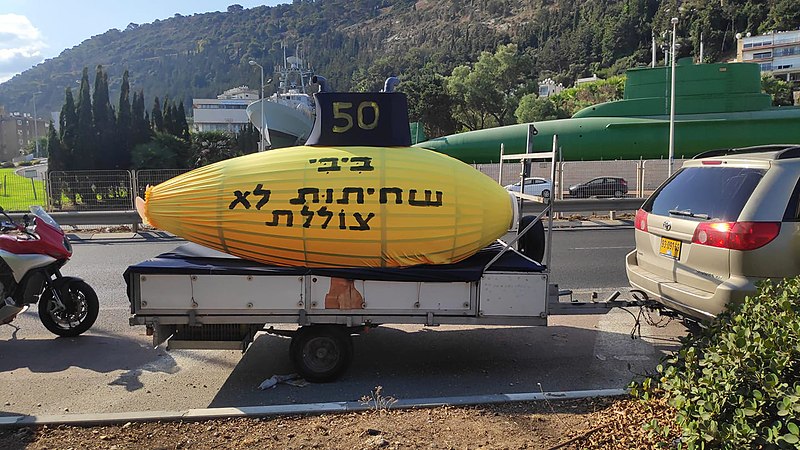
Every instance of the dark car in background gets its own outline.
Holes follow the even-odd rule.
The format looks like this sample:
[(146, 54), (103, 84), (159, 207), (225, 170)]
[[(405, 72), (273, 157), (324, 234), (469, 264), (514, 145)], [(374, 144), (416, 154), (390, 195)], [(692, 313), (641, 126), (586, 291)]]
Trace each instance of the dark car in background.
[(569, 196), (575, 198), (586, 198), (594, 196), (603, 197), (624, 197), (628, 192), (628, 185), (625, 179), (618, 177), (609, 177), (598, 177), (583, 183), (577, 184), (569, 187)]

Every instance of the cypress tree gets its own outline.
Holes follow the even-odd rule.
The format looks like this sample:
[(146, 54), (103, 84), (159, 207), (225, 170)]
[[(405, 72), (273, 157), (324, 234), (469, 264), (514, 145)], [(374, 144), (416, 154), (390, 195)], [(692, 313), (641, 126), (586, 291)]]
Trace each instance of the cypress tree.
[(163, 103), (163, 127), (165, 132), (174, 136), (178, 136), (175, 130), (174, 107), (173, 103), (166, 96)]
[(133, 131), (131, 102), (129, 95), (129, 73), (126, 69), (123, 75), (117, 112), (117, 116), (116, 127), (117, 131), (116, 135), (118, 140), (117, 151), (116, 157), (114, 162), (115, 168), (122, 169), (126, 169), (130, 167), (130, 159), (132, 144)]
[(184, 107), (183, 101), (181, 101), (178, 107), (178, 110), (176, 116), (178, 136), (183, 139), (189, 142), (191, 138), (189, 128), (186, 118), (186, 113)]
[(47, 144), (48, 164), (48, 171), (61, 171), (66, 170), (66, 165), (68, 157), (58, 136), (53, 122), (51, 119), (49, 127)]
[(159, 98), (155, 97), (153, 106), (152, 111), (152, 116), (153, 130), (157, 132), (164, 132), (164, 120), (160, 102)]
[(74, 163), (72, 159), (72, 155), (77, 144), (77, 138), (78, 118), (71, 88), (67, 87), (65, 91), (65, 102), (62, 107), (59, 119), (60, 128), (60, 141), (63, 147), (64, 153), (63, 167), (59, 170), (72, 170)]
[(110, 103), (108, 88), (108, 82), (107, 73), (103, 71), (102, 65), (98, 65), (96, 69), (95, 84), (94, 88), (92, 109), (94, 122), (94, 128), (96, 133), (95, 158), (95, 168), (102, 169), (114, 169), (115, 135), (114, 131), (115, 127), (114, 113)]
[(77, 121), (77, 127), (75, 145), (71, 150), (72, 170), (90, 170), (95, 168), (94, 159), (96, 143), (96, 136), (92, 114), (92, 108), (88, 75), (88, 68), (84, 67), (81, 78), (79, 94), (76, 107)]
[(146, 143), (150, 140), (151, 136), (150, 122), (145, 109), (143, 90), (138, 93), (134, 93), (132, 104), (132, 128), (131, 149), (137, 145)]

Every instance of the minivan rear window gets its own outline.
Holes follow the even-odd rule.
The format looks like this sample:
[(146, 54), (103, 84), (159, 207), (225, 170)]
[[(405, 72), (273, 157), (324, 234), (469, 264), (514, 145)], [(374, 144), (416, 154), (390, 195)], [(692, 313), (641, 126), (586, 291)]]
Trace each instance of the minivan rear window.
[(680, 211), (684, 215), (728, 222), (736, 221), (744, 206), (765, 173), (765, 169), (744, 168), (736, 167), (705, 166), (683, 168), (672, 177), (670, 181), (654, 193), (642, 207), (646, 211), (653, 214), (666, 216), (670, 215), (670, 211)]

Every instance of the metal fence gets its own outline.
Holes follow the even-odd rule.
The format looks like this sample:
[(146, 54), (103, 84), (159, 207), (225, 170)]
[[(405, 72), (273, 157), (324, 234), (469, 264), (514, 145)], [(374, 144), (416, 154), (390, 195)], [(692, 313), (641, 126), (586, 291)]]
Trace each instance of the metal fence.
[[(187, 171), (185, 169), (157, 169), (133, 171), (79, 171), (71, 172), (57, 171), (49, 172), (46, 178), (40, 173), (31, 175), (32, 179), (12, 174), (3, 177), (0, 189), (0, 205), (10, 211), (27, 211), (30, 204), (42, 204), (51, 211), (117, 211), (134, 209), (134, 200), (136, 196), (144, 197), (147, 185), (155, 185)], [(639, 198), (647, 196), (668, 178), (668, 160), (649, 160), (631, 161), (609, 161), (561, 162), (556, 169), (556, 191), (560, 198), (565, 198), (569, 186), (588, 181), (596, 177), (609, 176), (624, 178), (628, 184), (627, 197)], [(474, 167), (485, 174), (505, 185), (519, 182), (521, 165), (517, 163), (505, 163), (501, 174), (499, 164), (481, 164)], [(530, 175), (548, 179), (550, 175), (550, 162), (533, 162)], [(675, 160), (674, 169), (679, 169), (685, 160)]]
[(133, 177), (135, 189), (137, 196), (144, 198), (146, 189), (148, 185), (154, 186), (188, 171), (188, 169), (148, 169), (135, 171)]
[(185, 169), (159, 169), (155, 170), (125, 171), (53, 171), (48, 173), (46, 185), (47, 190), (48, 208), (53, 211), (107, 211), (130, 210), (134, 208), (134, 199), (138, 196), (144, 197), (144, 193), (148, 185), (156, 185), (186, 171)]
[[(668, 160), (615, 160), (611, 161), (572, 161), (560, 163), (556, 169), (556, 191), (559, 198), (566, 198), (570, 186), (586, 182), (598, 177), (619, 177), (627, 181), (628, 187), (627, 197), (639, 198), (646, 197), (668, 178)], [(499, 180), (500, 184), (505, 185), (520, 182), (521, 168), (521, 163), (504, 163), (501, 174), (500, 164), (478, 164), (473, 167), (495, 180)], [(550, 178), (550, 162), (532, 162), (530, 177)], [(686, 160), (676, 159), (674, 163), (674, 170), (678, 170)]]

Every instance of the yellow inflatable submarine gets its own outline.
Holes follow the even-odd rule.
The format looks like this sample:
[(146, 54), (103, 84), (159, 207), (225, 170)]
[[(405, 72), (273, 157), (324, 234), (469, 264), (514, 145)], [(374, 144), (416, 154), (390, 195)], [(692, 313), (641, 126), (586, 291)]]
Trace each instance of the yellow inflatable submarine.
[[(137, 198), (137, 209), (145, 222), (196, 243), (246, 259), (274, 265), (316, 267), (398, 267), (425, 264), (446, 264), (462, 261), (507, 232), (512, 223), (516, 202), (498, 183), (468, 165), (443, 154), (410, 146), (406, 136), (380, 121), (401, 123), (408, 135), (404, 95), (392, 93), (351, 94), (316, 93), (318, 117), (309, 145), (280, 149), (233, 158), (190, 171), (158, 185), (148, 187), (144, 200)], [(369, 143), (386, 142), (399, 146), (374, 146)]]

